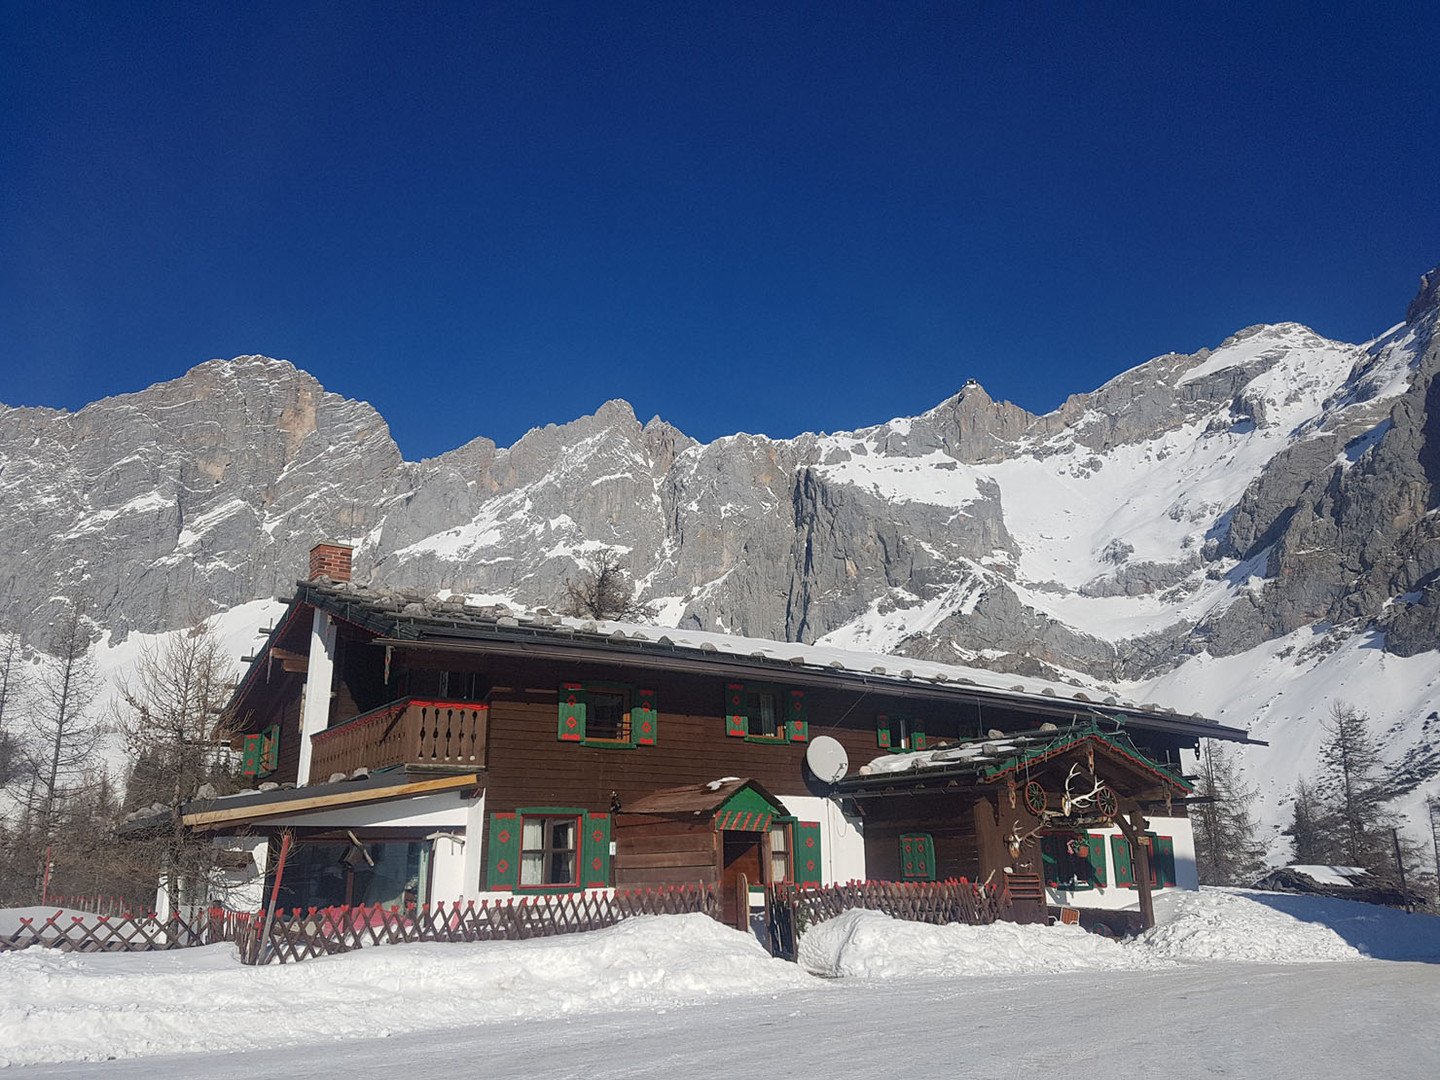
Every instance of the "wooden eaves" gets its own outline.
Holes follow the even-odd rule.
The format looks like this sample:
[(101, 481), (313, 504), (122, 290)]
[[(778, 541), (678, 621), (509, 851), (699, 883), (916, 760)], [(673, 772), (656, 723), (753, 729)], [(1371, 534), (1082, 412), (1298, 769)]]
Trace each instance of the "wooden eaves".
[(399, 797), (427, 794), (479, 786), (479, 774), (472, 774), (417, 781), (382, 787), (367, 786), (306, 796), (186, 813), (182, 820), (184, 825), (197, 828), (244, 822), (325, 808), (383, 801)]

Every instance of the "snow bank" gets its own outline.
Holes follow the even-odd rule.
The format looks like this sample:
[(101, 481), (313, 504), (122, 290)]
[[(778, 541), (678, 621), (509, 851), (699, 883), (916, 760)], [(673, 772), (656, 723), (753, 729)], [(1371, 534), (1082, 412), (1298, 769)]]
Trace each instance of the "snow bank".
[[(1267, 895), (1205, 889), (1198, 892), (1163, 894), (1156, 898), (1157, 926), (1126, 946), (1150, 955), (1191, 962), (1234, 961), (1293, 963), (1357, 960), (1365, 955), (1324, 921), (1291, 914), (1269, 905), (1259, 898)], [(1300, 907), (1303, 912), (1314, 912), (1314, 897), (1304, 898), (1312, 903)], [(1349, 905), (1368, 907), (1377, 912), (1388, 911), (1371, 905)]]
[(1440, 960), (1440, 918), (1332, 898), (1204, 888), (1198, 892), (1166, 892), (1156, 897), (1157, 927), (1131, 941), (1119, 942), (1069, 927), (1034, 927), (1002, 923), (980, 927), (953, 925), (939, 927), (898, 921), (873, 911), (852, 911), (809, 930), (801, 939), (800, 961), (810, 972), (830, 977), (886, 978), (916, 976), (941, 977), (1088, 970), (1143, 969), (1217, 961), (1285, 963), (1352, 961), (1369, 957), (1391, 960)]
[(81, 956), (36, 948), (0, 956), (0, 1065), (101, 1059), (167, 1053), (247, 1049), (328, 1038), (345, 1039), (517, 1019), (534, 1019), (630, 1009), (662, 1009), (725, 996), (771, 994), (815, 984), (799, 967), (770, 958), (754, 939), (699, 915), (633, 918), (607, 930), (535, 941), (378, 947), (290, 966), (242, 967), (228, 944), (166, 953)]
[(1128, 953), (1113, 941), (1071, 926), (1023, 926), (1011, 923), (973, 926), (955, 924), (940, 926), (900, 921), (875, 911), (853, 910), (805, 931), (800, 944), (800, 963), (810, 972), (830, 977), (885, 978), (919, 976), (942, 977), (1147, 967), (1144, 958)]

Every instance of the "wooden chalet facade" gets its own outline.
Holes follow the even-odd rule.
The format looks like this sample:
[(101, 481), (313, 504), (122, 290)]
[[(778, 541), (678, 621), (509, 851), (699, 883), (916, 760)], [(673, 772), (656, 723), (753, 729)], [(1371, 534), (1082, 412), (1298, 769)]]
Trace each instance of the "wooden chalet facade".
[[(544, 614), (523, 620), (499, 610), (358, 587), (348, 582), (348, 548), (321, 544), (283, 617), (269, 633), (228, 706), (247, 772), (261, 789), (185, 807), (186, 824), (252, 850), (257, 870), (249, 900), (259, 904), (277, 833), (288, 829), (296, 840), (280, 889), (284, 906), (448, 900), (593, 889), (709, 883), (727, 886), (727, 919), (746, 919), (738, 882), (824, 884), (854, 880), (1004, 880), (1033, 919), (1058, 905), (1137, 908), (1146, 884), (1194, 886), (1193, 856), (1178, 754), (1204, 738), (1246, 740), (1245, 732), (1209, 721), (1062, 696), (1067, 688), (1004, 689), (995, 673), (662, 628), (581, 623)], [(811, 742), (822, 735), (841, 744), (851, 766), (837, 782), (817, 777), (805, 763)]]

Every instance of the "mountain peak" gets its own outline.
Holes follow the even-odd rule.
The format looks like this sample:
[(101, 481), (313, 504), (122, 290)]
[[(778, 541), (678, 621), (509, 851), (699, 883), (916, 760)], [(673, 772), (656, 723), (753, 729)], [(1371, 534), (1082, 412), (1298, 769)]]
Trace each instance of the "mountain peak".
[(1440, 266), (1432, 269), (1421, 277), (1419, 290), (1407, 309), (1406, 316), (1406, 323), (1414, 323), (1440, 309)]

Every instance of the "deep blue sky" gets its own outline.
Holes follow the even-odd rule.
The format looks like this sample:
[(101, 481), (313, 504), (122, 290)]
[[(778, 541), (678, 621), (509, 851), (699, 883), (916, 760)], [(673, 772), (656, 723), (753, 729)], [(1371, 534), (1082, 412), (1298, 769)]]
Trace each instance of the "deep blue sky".
[(1421, 272), (1440, 262), (1440, 106), (1434, 5), (1278, 6), (1260, 12), (1173, 5), (827, 4), (42, 4), (0, 0), (0, 402), (71, 407), (178, 375), (200, 360), (255, 352), (291, 359), (333, 390), (377, 405), (408, 458), (434, 455), (483, 433), (506, 445), (532, 426), (575, 418), (618, 396), (704, 440), (741, 429), (780, 435), (857, 426), (928, 409), (974, 376), (993, 394), (1041, 412), (1158, 352), (1196, 350), (1249, 323), (1295, 319), (1338, 338), (1361, 341), (1400, 319)]

